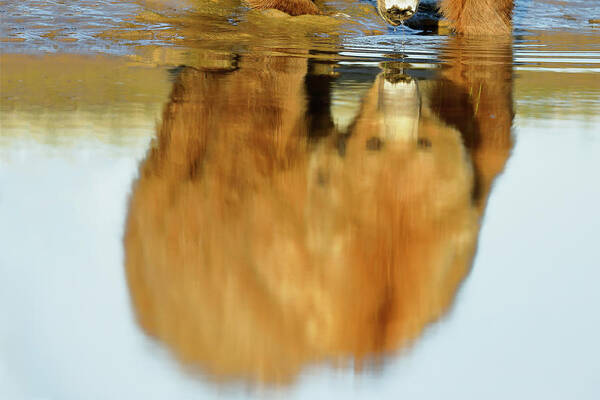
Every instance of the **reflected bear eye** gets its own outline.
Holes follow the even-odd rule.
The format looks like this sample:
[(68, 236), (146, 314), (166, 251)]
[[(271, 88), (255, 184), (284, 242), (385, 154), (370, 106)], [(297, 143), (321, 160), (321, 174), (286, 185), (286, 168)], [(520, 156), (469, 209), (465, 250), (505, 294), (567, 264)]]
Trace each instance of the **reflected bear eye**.
[(367, 150), (374, 151), (379, 151), (383, 146), (383, 141), (378, 137), (370, 137), (366, 142), (366, 146)]
[(418, 138), (417, 143), (418, 147), (423, 148), (430, 148), (432, 145), (431, 141), (429, 139), (425, 138)]

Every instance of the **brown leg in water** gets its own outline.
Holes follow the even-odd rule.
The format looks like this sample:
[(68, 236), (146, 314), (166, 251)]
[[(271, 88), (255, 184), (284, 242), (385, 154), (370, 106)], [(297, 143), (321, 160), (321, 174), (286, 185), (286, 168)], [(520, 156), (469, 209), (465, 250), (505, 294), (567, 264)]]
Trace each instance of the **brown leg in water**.
[(440, 5), (440, 9), (444, 16), (449, 20), (451, 28), (460, 34), (469, 35), (495, 35), (510, 34), (512, 30), (512, 13), (514, 5), (514, 0), (441, 0)]
[(254, 9), (276, 9), (287, 13), (293, 16), (308, 14), (316, 15), (321, 13), (313, 1), (309, 0), (245, 0), (250, 7)]

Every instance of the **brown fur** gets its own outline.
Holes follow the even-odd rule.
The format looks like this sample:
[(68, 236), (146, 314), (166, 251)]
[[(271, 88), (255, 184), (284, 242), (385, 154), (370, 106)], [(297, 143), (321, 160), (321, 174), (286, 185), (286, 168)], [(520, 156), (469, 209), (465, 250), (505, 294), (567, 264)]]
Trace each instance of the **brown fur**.
[(445, 17), (449, 20), (452, 28), (459, 34), (472, 35), (507, 35), (511, 33), (512, 29), (512, 15), (514, 4), (514, 0), (440, 0), (440, 9)]
[[(440, 0), (440, 11), (449, 22), (451, 27), (456, 33), (464, 35), (509, 35), (512, 30), (512, 14), (515, 0)], [(280, 10), (294, 16), (305, 14), (319, 14), (319, 8), (310, 0), (245, 0), (251, 7), (257, 9), (267, 9), (272, 8)]]
[(245, 0), (253, 9), (277, 9), (293, 16), (296, 16), (306, 14), (311, 14), (315, 15), (320, 13), (318, 8), (312, 0)]
[[(417, 137), (386, 141), (386, 117), (391, 114), (382, 105), (386, 74), (380, 74), (367, 95), (348, 136), (339, 136), (333, 127), (317, 141), (308, 141), (309, 125), (304, 85), (307, 68), (305, 59), (290, 57), (245, 57), (235, 72), (205, 72), (186, 68), (175, 84), (155, 141), (140, 168), (140, 176), (133, 189), (125, 235), (126, 272), (135, 313), (144, 330), (167, 344), (184, 363), (199, 366), (216, 379), (242, 378), (262, 382), (288, 382), (307, 364), (325, 361), (340, 364), (353, 360), (357, 366), (411, 344), (426, 326), (447, 312), (459, 285), (469, 271), (476, 246), (480, 218), (493, 180), (504, 165), (511, 146), (510, 131), (512, 112), (509, 64), (502, 66), (453, 50), (455, 62), (442, 79), (422, 86), (422, 103)], [(369, 144), (376, 135), (384, 140), (379, 151)], [(469, 116), (467, 125), (451, 118), (460, 114)]]

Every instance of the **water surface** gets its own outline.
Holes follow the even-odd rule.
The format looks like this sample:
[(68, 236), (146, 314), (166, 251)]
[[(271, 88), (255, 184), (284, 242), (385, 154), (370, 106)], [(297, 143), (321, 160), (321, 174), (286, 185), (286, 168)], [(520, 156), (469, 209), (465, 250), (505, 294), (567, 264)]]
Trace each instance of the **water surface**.
[(379, 21), (371, 2), (333, 1), (324, 6), (351, 17), (288, 17), (275, 13), (250, 12), (237, 2), (167, 1), (1, 2), (0, 115), (0, 393), (7, 398), (233, 398), (256, 397), (315, 398), (505, 398), (509, 397), (598, 398), (599, 321), (597, 307), (599, 200), (600, 53), (599, 8), (593, 1), (517, 1), (514, 37), (509, 40), (461, 39), (442, 31), (424, 33), (408, 28), (392, 31)]

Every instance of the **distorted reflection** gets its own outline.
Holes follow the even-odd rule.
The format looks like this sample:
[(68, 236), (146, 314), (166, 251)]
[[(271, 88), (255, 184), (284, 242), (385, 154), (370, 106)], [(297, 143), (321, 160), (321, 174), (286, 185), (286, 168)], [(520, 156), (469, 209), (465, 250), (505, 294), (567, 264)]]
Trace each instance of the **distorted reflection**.
[(204, 68), (180, 68), (156, 138), (142, 164), (131, 198), (125, 236), (126, 270), (133, 306), (140, 324), (147, 333), (167, 345), (184, 365), (197, 367), (216, 380), (242, 379), (250, 382), (281, 383), (291, 382), (302, 369), (319, 362), (360, 369), (380, 362), (384, 356), (409, 346), (427, 326), (447, 312), (473, 261), (482, 216), (493, 180), (504, 167), (512, 145), (511, 43), (480, 44), (485, 52), (470, 51), (462, 39), (454, 38), (441, 56), (446, 62), (437, 75), (427, 77), (402, 62), (383, 63), (380, 72), (373, 75), (359, 107), (347, 129), (340, 129), (331, 112), (331, 84), (345, 78), (331, 65), (300, 57), (248, 55), (230, 59), (227, 66)]

